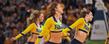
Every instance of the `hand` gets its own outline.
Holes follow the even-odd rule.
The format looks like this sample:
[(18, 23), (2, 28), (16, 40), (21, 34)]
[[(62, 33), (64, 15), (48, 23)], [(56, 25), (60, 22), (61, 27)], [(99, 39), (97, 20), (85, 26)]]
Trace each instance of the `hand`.
[(70, 33), (67, 33), (68, 36), (70, 36)]
[(13, 41), (17, 40), (13, 37), (10, 39)]

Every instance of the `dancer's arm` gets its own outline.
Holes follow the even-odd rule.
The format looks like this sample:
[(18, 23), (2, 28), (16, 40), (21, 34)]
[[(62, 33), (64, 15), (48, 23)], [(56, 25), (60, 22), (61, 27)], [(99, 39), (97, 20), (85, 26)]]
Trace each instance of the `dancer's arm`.
[(33, 23), (29, 25), (22, 33), (18, 34), (15, 38), (15, 40), (19, 39), (21, 37), (32, 30), (33, 29), (37, 30), (36, 29), (36, 27), (35, 23)]

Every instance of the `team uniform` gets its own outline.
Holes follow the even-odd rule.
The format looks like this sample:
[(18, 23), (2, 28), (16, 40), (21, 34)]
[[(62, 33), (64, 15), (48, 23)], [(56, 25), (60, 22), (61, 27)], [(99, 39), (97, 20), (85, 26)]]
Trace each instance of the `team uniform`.
[(26, 29), (15, 37), (16, 41), (18, 39), (29, 32), (31, 33), (31, 34), (27, 41), (28, 43), (29, 44), (38, 44), (38, 40), (39, 32), (41, 31), (41, 27), (39, 28), (35, 23), (31, 23)]
[(84, 18), (81, 18), (79, 19), (70, 26), (67, 28), (65, 30), (66, 33), (69, 31), (74, 29), (75, 30), (75, 34), (73, 40), (72, 38), (71, 44), (83, 44), (84, 43), (86, 39), (89, 34), (91, 26), (90, 24), (86, 22)]
[(47, 41), (47, 44), (60, 44), (63, 37), (66, 36), (63, 32), (62, 28), (63, 30), (62, 26), (60, 29), (61, 24), (62, 24), (60, 20), (57, 20), (54, 16), (49, 18), (48, 18), (45, 23), (44, 26), (43, 30), (42, 30), (41, 34), (44, 38), (46, 43)]

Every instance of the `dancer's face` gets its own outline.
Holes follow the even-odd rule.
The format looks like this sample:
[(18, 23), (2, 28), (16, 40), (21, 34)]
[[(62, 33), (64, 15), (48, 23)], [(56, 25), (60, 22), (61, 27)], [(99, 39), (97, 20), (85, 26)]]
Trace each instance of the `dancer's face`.
[(56, 12), (60, 14), (57, 15), (60, 17), (62, 17), (64, 6), (60, 4), (58, 4), (56, 8)]
[(93, 17), (93, 15), (91, 11), (87, 16), (88, 20), (88, 21), (92, 21)]
[(42, 12), (39, 17), (40, 21), (43, 21), (44, 19), (44, 14)]
[(61, 4), (58, 4), (56, 9), (57, 11), (58, 12), (62, 14), (63, 12), (64, 6), (63, 8)]

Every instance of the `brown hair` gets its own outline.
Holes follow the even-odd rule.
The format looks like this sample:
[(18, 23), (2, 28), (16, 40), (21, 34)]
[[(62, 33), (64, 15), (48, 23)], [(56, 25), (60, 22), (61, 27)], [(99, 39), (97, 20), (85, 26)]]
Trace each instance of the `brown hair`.
[(60, 4), (61, 7), (64, 8), (64, 4), (62, 3), (58, 3), (55, 2), (51, 3), (51, 4), (49, 8), (50, 8), (50, 13), (51, 15), (49, 16), (53, 16), (54, 15), (56, 11), (54, 10), (56, 9), (58, 4)]
[(79, 16), (85, 18), (85, 16), (89, 14), (91, 11), (86, 10), (82, 10), (80, 13), (81, 15)]

